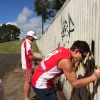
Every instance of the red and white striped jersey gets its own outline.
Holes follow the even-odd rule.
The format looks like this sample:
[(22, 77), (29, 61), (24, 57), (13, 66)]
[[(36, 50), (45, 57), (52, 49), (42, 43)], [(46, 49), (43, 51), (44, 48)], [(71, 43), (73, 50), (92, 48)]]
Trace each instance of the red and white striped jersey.
[(32, 77), (32, 85), (37, 88), (41, 89), (48, 88), (51, 86), (54, 79), (63, 74), (63, 71), (62, 70), (58, 68), (58, 62), (62, 59), (71, 59), (71, 53), (69, 48), (67, 49), (63, 47), (60, 47), (54, 50), (48, 55), (46, 56), (44, 60), (39, 64), (41, 65), (38, 65), (38, 66), (34, 73)]
[(22, 65), (22, 69), (32, 69), (33, 68), (32, 63), (32, 62), (29, 58), (28, 56), (32, 54), (33, 54), (31, 42), (30, 40), (26, 39), (23, 43), (21, 47), (21, 59)]

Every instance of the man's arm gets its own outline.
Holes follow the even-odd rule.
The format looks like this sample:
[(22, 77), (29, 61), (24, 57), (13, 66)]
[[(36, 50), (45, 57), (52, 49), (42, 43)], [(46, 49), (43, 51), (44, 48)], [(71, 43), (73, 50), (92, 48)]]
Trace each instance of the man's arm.
[(33, 55), (29, 55), (30, 60), (37, 61), (42, 61), (44, 59), (41, 57), (37, 57)]
[(76, 74), (73, 69), (72, 67), (72, 63), (71, 60), (67, 59), (61, 59), (63, 60), (59, 61), (58, 66), (60, 68), (63, 70), (65, 75), (67, 79), (74, 88), (78, 88), (87, 84), (95, 80), (100, 77), (100, 70), (99, 68), (97, 73), (95, 70), (94, 74), (86, 78), (81, 79), (77, 79)]

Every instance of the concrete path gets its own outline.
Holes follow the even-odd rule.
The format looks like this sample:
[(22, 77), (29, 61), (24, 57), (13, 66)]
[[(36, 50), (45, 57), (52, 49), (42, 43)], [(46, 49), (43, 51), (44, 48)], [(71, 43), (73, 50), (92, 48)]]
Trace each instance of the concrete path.
[[(24, 79), (22, 72), (21, 66), (19, 66), (17, 67), (6, 76), (4, 77), (3, 82), (4, 87), (7, 99), (8, 100), (24, 100), (24, 93), (23, 89)], [(63, 95), (59, 92), (57, 92), (57, 93), (59, 100), (66, 100), (65, 96)], [(35, 95), (34, 91), (31, 89), (31, 97)]]

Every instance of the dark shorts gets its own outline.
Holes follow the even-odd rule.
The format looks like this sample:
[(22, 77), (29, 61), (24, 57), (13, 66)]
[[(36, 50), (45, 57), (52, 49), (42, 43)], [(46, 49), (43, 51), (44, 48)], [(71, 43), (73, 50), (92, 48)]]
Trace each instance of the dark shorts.
[(32, 86), (33, 89), (37, 95), (39, 99), (40, 100), (58, 100), (55, 88), (53, 87), (55, 86), (49, 87), (51, 88), (42, 89), (34, 88), (36, 87)]
[(25, 81), (30, 84), (31, 82), (31, 78), (33, 73), (33, 69), (22, 69), (24, 77), (25, 77)]

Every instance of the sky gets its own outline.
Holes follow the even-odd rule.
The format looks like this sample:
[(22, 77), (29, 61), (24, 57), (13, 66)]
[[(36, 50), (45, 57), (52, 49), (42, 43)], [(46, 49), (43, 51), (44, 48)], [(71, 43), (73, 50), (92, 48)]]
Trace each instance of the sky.
[[(19, 29), (20, 28), (21, 33), (20, 35), (20, 39), (24, 39), (26, 36), (26, 32), (31, 30), (35, 31), (37, 36), (39, 37), (43, 36), (41, 35), (42, 31), (42, 25), (41, 18), (42, 17), (38, 16), (37, 15), (34, 11), (34, 7), (33, 0), (0, 0), (0, 25), (5, 24), (3, 23), (8, 24), (16, 25)], [(49, 23), (49, 21), (47, 21), (44, 25), (44, 30), (48, 27)]]

